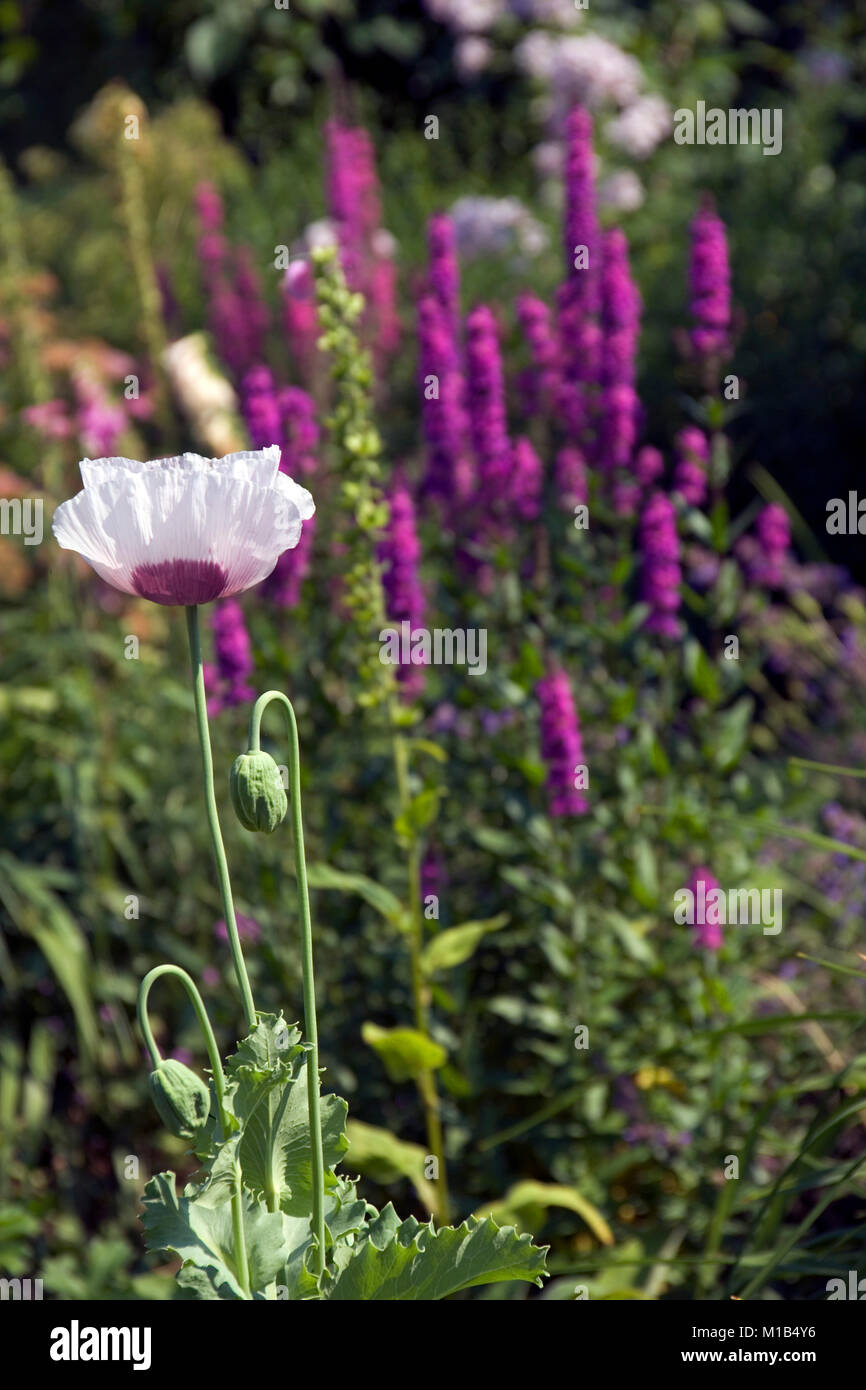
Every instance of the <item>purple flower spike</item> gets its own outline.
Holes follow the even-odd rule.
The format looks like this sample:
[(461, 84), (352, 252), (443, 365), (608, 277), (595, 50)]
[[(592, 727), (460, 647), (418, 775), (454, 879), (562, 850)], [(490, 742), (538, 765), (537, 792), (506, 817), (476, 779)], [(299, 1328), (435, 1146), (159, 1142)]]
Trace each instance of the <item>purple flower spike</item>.
[(258, 449), (269, 447), (282, 438), (282, 425), (280, 409), (272, 374), (266, 366), (258, 366), (250, 369), (243, 378), (241, 396), (242, 413), (249, 432), (253, 448)]
[[(262, 931), (256, 920), (241, 913), (236, 913), (236, 923), (240, 939), (256, 946), (261, 941)], [(228, 933), (225, 920), (221, 919), (214, 926), (214, 935), (216, 939), (228, 943)]]
[(791, 533), (790, 522), (786, 511), (780, 504), (772, 503), (764, 508), (757, 519), (756, 528), (758, 539), (767, 554), (775, 558), (781, 558), (785, 556), (791, 545)]
[(541, 462), (531, 442), (525, 438), (520, 438), (515, 443), (512, 456), (513, 466), (510, 491), (510, 499), (514, 511), (519, 518), (526, 521), (538, 520), (541, 508), (543, 481), (543, 470)]
[(646, 445), (637, 451), (634, 462), (634, 474), (638, 482), (645, 487), (650, 486), (660, 478), (664, 471), (664, 461), (661, 452), (653, 446)]
[(622, 468), (630, 463), (637, 436), (640, 406), (635, 389), (635, 363), (640, 324), (641, 298), (630, 274), (626, 237), (615, 228), (604, 236), (601, 287), (602, 304), (601, 403), (599, 463), (606, 472)]
[(742, 538), (737, 544), (736, 553), (751, 582), (769, 589), (781, 587), (784, 583), (786, 563), (788, 559), (791, 541), (790, 523), (787, 513), (781, 505), (773, 503), (765, 507), (759, 515), (756, 523), (754, 536)]
[(428, 242), (429, 262), (428, 279), (429, 291), (436, 299), (444, 312), (449, 329), (456, 339), (459, 327), (459, 303), (460, 285), (455, 224), (446, 214), (434, 214), (428, 222)]
[[(593, 149), (593, 121), (588, 112), (580, 106), (570, 112), (566, 122), (565, 207), (564, 235), (566, 267), (572, 303), (577, 303), (587, 315), (597, 314), (599, 309), (599, 270), (600, 242), (595, 181), (595, 157)], [(584, 246), (589, 254), (586, 269), (576, 269), (577, 250)]]
[[(419, 577), (421, 549), (416, 529), (414, 506), (410, 492), (401, 478), (388, 494), (389, 518), (379, 546), (379, 558), (383, 565), (382, 579), (388, 618), (395, 623), (408, 623), (410, 635), (424, 626), (425, 600)], [(423, 671), (415, 664), (399, 666), (398, 677), (407, 698), (417, 695), (424, 683)]]
[(592, 391), (599, 381), (601, 365), (601, 328), (597, 320), (601, 305), (601, 243), (598, 223), (595, 181), (595, 159), (592, 142), (592, 119), (582, 107), (572, 109), (566, 121), (566, 141), (564, 242), (568, 277), (557, 293), (557, 321), (563, 355), (563, 379), (559, 395), (559, 412), (573, 441), (583, 444), (586, 430), (591, 421)]
[(701, 430), (693, 426), (687, 426), (676, 435), (677, 459), (674, 476), (674, 488), (688, 505), (699, 506), (705, 501), (707, 490), (707, 470), (710, 455), (709, 442)]
[(518, 318), (531, 354), (532, 367), (523, 380), (526, 410), (529, 415), (551, 410), (559, 401), (561, 393), (561, 358), (559, 341), (553, 324), (551, 310), (544, 301), (528, 293), (522, 293), (517, 300)]
[(471, 438), (479, 468), (479, 500), (488, 511), (492, 500), (506, 495), (511, 467), (511, 450), (508, 436), (503, 369), (497, 325), (492, 311), (487, 306), (480, 306), (470, 313), (467, 322), (467, 363)]
[(585, 814), (589, 808), (587, 798), (581, 790), (575, 788), (577, 769), (583, 766), (582, 742), (578, 718), (568, 678), (561, 669), (555, 668), (537, 684), (536, 692), (540, 703), (540, 730), (541, 752), (548, 769), (547, 785), (550, 813), (554, 818)]
[[(297, 387), (285, 387), (275, 394), (280, 417), (280, 429), (278, 435), (283, 441), (280, 465), (281, 472), (309, 476), (316, 468), (315, 451), (319, 441), (319, 427), (315, 417), (315, 403), (307, 392)], [(309, 573), (313, 555), (315, 520), (314, 516), (304, 529), (297, 547), (282, 554), (265, 584), (267, 596), (277, 607), (288, 609), (296, 607), (300, 599), (303, 582)]]
[(635, 380), (635, 361), (642, 305), (639, 291), (631, 278), (626, 237), (618, 228), (605, 233), (602, 244), (603, 252), (601, 293), (602, 297), (602, 321), (604, 332), (602, 355), (602, 386), (628, 385), (633, 387)]
[(679, 588), (681, 576), (675, 508), (665, 493), (655, 491), (642, 512), (640, 524), (640, 543), (642, 555), (641, 597), (651, 608), (645, 624), (648, 631), (674, 638), (680, 637), (681, 625), (676, 615), (680, 605)]
[(710, 871), (702, 866), (693, 870), (688, 887), (692, 894), (695, 905), (695, 944), (701, 948), (716, 951), (724, 944), (718, 911), (713, 904), (707, 906), (706, 899), (711, 892), (719, 889), (719, 883)]
[(422, 403), (422, 422), (428, 447), (428, 462), (422, 492), (447, 504), (466, 504), (474, 490), (474, 472), (468, 440), (468, 420), (465, 408), (465, 388), (457, 339), (446, 314), (435, 295), (426, 293), (418, 303), (419, 369)]
[(570, 512), (576, 505), (586, 503), (588, 499), (588, 485), (586, 465), (582, 452), (574, 447), (564, 447), (557, 453), (555, 467), (556, 490), (563, 507)]
[(254, 667), (250, 641), (241, 607), (235, 598), (228, 598), (216, 606), (211, 617), (216, 664), (213, 674), (213, 694), (208, 706), (211, 712), (242, 703), (256, 695), (249, 683)]
[(731, 314), (730, 273), (725, 225), (707, 201), (692, 221), (690, 272), (691, 312), (695, 324), (691, 336), (692, 344), (698, 356), (707, 357), (726, 353), (730, 344)]

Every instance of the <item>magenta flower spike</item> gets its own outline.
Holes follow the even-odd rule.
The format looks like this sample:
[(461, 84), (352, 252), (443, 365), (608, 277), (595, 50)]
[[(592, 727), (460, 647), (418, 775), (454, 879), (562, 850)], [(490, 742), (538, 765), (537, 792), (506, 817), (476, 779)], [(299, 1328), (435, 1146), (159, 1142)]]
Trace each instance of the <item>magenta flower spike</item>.
[(691, 251), (689, 271), (691, 298), (691, 312), (694, 324), (691, 334), (692, 345), (698, 355), (704, 358), (726, 354), (730, 345), (731, 323), (731, 289), (727, 239), (725, 225), (715, 211), (711, 201), (707, 200), (694, 218), (691, 227)]
[(688, 886), (695, 904), (695, 944), (701, 948), (714, 951), (718, 950), (724, 945), (718, 911), (713, 904), (707, 905), (706, 900), (710, 893), (719, 889), (719, 882), (710, 871), (702, 866), (693, 870)]
[[(416, 529), (415, 510), (411, 495), (403, 479), (399, 477), (388, 494), (389, 519), (382, 535), (378, 553), (383, 566), (382, 579), (388, 618), (395, 623), (408, 623), (410, 635), (424, 626), (425, 600), (419, 576), (421, 548)], [(399, 666), (397, 675), (405, 694), (410, 697), (418, 694), (424, 683), (423, 671), (415, 664)]]
[(630, 463), (637, 437), (640, 406), (635, 388), (637, 343), (640, 329), (641, 297), (630, 275), (627, 240), (619, 229), (613, 229), (604, 235), (601, 283), (602, 329), (599, 463), (606, 472), (624, 468)]
[(676, 615), (681, 603), (679, 591), (681, 576), (675, 507), (663, 492), (656, 491), (649, 499), (643, 510), (640, 521), (640, 546), (642, 554), (641, 599), (651, 607), (645, 624), (646, 630), (675, 639), (681, 635), (681, 624)]
[(215, 605), (211, 617), (216, 666), (205, 675), (209, 694), (208, 713), (215, 713), (223, 708), (235, 706), (255, 697), (255, 691), (249, 682), (254, 670), (251, 644), (242, 608), (235, 598), (228, 598)]
[(698, 507), (705, 501), (707, 493), (707, 470), (710, 458), (710, 446), (706, 435), (695, 426), (687, 426), (678, 433), (675, 441), (677, 452), (673, 483), (674, 488), (688, 505)]
[(541, 754), (548, 768), (547, 785), (550, 814), (554, 817), (581, 815), (589, 811), (588, 801), (583, 791), (575, 787), (578, 771), (583, 765), (582, 741), (578, 718), (570, 685), (563, 670), (555, 668), (537, 684), (536, 691), (540, 705), (540, 730)]
[(485, 509), (490, 510), (491, 502), (506, 495), (511, 468), (511, 450), (507, 427), (504, 375), (497, 324), (492, 311), (486, 306), (479, 306), (470, 313), (467, 320), (466, 347), (469, 417), (472, 442), (478, 466), (478, 499)]

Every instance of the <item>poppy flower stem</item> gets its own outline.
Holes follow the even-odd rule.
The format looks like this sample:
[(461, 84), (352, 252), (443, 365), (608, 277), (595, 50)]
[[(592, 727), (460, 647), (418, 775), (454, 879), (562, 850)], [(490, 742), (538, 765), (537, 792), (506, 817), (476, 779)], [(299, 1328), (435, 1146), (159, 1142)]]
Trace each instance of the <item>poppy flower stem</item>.
[(205, 800), (208, 822), (216, 864), (226, 926), (235, 969), (243, 1001), (247, 1029), (252, 1032), (257, 1024), (256, 1013), (237, 926), (228, 867), (221, 831), (215, 794), (213, 761), (208, 722), (197, 605), (191, 605), (186, 608), (195, 711), (202, 759)]
[(312, 930), (301, 805), (299, 740), (297, 721), (291, 701), (281, 691), (267, 691), (258, 698), (251, 712), (249, 730), (249, 747), (252, 752), (259, 752), (261, 720), (267, 706), (274, 700), (281, 704), (286, 716), (289, 735), (289, 788), (302, 944), (302, 967), (305, 1022), (305, 1040), (308, 1046), (307, 1069), (308, 1104), (311, 1150), (313, 1214), (312, 1229), (317, 1245), (315, 1256), (317, 1274), (321, 1275), (325, 1268), (324, 1163), (320, 1105), (318, 1046)]
[[(158, 1068), (161, 1058), (150, 1024), (147, 1009), (148, 997), (152, 986), (161, 977), (170, 976), (181, 981), (191, 1001), (204, 1037), (211, 1068), (222, 1136), (226, 1142), (230, 1136), (231, 1130), (225, 1104), (225, 1080), (221, 1057), (203, 999), (192, 977), (180, 967), (166, 963), (151, 969), (142, 981), (139, 988), (137, 1008), (139, 1024), (154, 1068)], [(234, 1167), (234, 1179), (231, 1198), (236, 1270), (239, 1284), (245, 1299), (251, 1298), (249, 1272), (243, 1216), (242, 1182), (240, 1164), (236, 1161)]]

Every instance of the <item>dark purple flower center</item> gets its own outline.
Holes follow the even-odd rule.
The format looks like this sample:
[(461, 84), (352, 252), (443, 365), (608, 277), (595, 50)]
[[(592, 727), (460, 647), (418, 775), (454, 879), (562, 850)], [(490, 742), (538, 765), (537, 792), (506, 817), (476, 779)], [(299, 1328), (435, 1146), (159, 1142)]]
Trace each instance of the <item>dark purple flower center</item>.
[(202, 604), (212, 601), (221, 595), (227, 582), (227, 572), (214, 561), (200, 560), (178, 560), (139, 565), (132, 574), (132, 583), (137, 594), (150, 601), (167, 606), (182, 606)]

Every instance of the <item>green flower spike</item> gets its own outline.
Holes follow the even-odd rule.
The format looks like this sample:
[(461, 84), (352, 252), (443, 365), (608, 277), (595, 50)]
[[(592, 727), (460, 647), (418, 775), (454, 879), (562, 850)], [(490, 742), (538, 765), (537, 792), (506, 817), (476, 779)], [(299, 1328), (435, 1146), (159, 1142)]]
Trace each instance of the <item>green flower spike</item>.
[(272, 833), (285, 818), (288, 810), (288, 801), (279, 769), (271, 755), (261, 750), (251, 750), (236, 759), (230, 774), (230, 789), (233, 806), (240, 822), (248, 831)]

